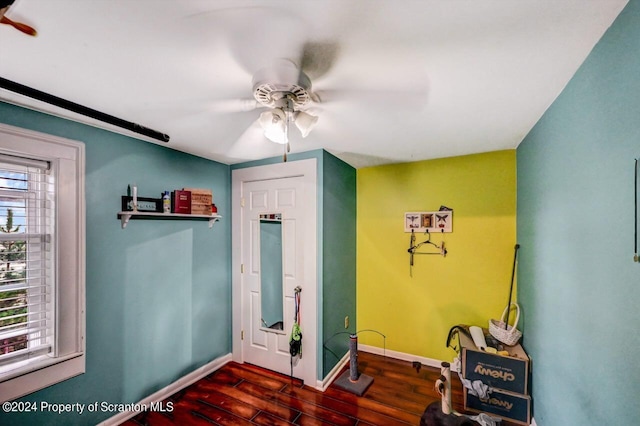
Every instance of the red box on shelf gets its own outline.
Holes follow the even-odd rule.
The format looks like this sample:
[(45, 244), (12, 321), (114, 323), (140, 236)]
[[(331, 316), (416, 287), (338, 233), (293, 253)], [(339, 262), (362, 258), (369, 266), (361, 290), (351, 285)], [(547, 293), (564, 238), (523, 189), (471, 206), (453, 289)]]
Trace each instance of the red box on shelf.
[(171, 192), (171, 212), (174, 213), (187, 214), (191, 214), (191, 191), (176, 190)]

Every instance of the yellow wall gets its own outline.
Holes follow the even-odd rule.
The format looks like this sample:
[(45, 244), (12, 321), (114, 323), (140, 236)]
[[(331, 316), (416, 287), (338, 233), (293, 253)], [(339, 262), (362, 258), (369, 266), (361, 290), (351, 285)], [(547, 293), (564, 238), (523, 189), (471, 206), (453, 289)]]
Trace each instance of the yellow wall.
[[(487, 327), (489, 318), (499, 318), (507, 302), (516, 234), (516, 156), (514, 150), (359, 169), (357, 175), (357, 330), (372, 329), (385, 333), (387, 349), (440, 360), (451, 360), (455, 352), (446, 348), (446, 337), (451, 326), (462, 323)], [(453, 233), (432, 234), (432, 241), (439, 243), (444, 236), (448, 252), (447, 256), (417, 255), (414, 260), (413, 277), (409, 274), (409, 234), (404, 232), (404, 212), (438, 210), (442, 204), (453, 209)], [(382, 338), (374, 333), (361, 333), (359, 343), (382, 347)], [(422, 241), (425, 234), (418, 234), (417, 241)]]

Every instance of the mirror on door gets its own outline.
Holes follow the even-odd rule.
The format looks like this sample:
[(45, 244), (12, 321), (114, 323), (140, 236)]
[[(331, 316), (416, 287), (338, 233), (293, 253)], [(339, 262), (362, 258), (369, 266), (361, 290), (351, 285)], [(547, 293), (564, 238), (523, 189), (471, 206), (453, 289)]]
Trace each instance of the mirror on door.
[(261, 316), (262, 328), (272, 331), (282, 331), (284, 327), (283, 257), (282, 214), (260, 214), (260, 256)]

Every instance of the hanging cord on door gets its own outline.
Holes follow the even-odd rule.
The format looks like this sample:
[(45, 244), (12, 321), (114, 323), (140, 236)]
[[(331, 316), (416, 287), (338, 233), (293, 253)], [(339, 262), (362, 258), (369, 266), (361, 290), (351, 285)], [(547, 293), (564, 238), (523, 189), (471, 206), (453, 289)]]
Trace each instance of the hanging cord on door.
[(301, 287), (296, 287), (294, 291), (295, 311), (295, 319), (298, 324), (301, 324), (300, 300)]
[(300, 299), (301, 288), (299, 286), (294, 289), (294, 323), (292, 329), (290, 340), (290, 359), (291, 377), (293, 377), (293, 367), (302, 357), (302, 334), (300, 324), (301, 324)]

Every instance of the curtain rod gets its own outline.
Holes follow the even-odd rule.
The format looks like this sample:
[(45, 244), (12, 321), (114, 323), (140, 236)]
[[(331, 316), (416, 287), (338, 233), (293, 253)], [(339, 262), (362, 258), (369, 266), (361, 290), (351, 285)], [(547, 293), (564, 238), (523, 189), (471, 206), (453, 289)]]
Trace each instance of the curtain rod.
[(149, 137), (164, 142), (169, 142), (171, 136), (132, 122), (127, 121), (82, 105), (18, 83), (4, 78), (0, 77), (0, 87), (7, 90), (50, 104), (82, 115)]

